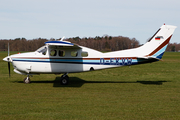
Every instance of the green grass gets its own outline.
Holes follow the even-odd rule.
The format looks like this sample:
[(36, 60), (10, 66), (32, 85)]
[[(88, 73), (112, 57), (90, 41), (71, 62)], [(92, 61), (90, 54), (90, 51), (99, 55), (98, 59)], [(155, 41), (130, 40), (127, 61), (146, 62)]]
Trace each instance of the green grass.
[(46, 74), (32, 77), (31, 79), (32, 83), (30, 84), (24, 84), (22, 81), (26, 76), (15, 74), (11, 65), (11, 78), (8, 77), (7, 63), (1, 60), (3, 57), (7, 56), (7, 52), (0, 52), (0, 119), (44, 119), (67, 119), (82, 120), (91, 119), (100, 120), (113, 119), (138, 120), (142, 119), (144, 120), (151, 119), (165, 120), (180, 119), (180, 53), (164, 53), (163, 61), (147, 64), (103, 70), (83, 73), (69, 74), (70, 80), (70, 85), (66, 86), (61, 86), (58, 80), (60, 76)]

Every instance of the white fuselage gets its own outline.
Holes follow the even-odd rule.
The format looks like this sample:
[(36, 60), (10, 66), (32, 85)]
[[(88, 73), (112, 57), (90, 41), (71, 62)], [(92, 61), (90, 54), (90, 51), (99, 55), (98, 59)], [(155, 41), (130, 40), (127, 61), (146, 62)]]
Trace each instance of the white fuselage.
[[(83, 47), (81, 45), (81, 49), (77, 48), (73, 49), (63, 48), (52, 48), (48, 47), (48, 49), (45, 55), (36, 51), (34, 52), (25, 53), (12, 55), (10, 56), (13, 62), (12, 63), (15, 69), (21, 72), (26, 73), (33, 74), (50, 73), (55, 74), (64, 73), (81, 72), (86, 71), (103, 69), (107, 68), (118, 67), (125, 65), (131, 65), (133, 61), (134, 62), (137, 62), (133, 56), (131, 58), (126, 56), (127, 57), (117, 56), (110, 56), (105, 53), (102, 53), (98, 51), (89, 48)], [(59, 51), (64, 51), (65, 55), (63, 56), (59, 56)], [(54, 50), (57, 52), (55, 56), (51, 56), (51, 51), (55, 51)], [(71, 52), (77, 52), (77, 57), (76, 55), (72, 55), (73, 53)], [(83, 56), (82, 55), (83, 53), (87, 53)]]

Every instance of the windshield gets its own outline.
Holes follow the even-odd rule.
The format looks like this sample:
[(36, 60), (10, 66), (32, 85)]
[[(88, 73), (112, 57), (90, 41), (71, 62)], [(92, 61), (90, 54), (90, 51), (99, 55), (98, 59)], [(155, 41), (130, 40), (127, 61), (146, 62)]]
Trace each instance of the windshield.
[(40, 48), (36, 51), (43, 54), (44, 55), (45, 55), (47, 51), (47, 47), (45, 46), (44, 46)]

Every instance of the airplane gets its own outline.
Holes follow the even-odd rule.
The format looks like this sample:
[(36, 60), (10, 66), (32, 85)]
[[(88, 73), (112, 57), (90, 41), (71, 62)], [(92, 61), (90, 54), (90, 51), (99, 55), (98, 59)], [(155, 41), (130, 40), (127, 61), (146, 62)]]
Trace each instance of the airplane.
[(141, 46), (137, 48), (122, 50), (104, 53), (98, 51), (93, 49), (77, 45), (67, 41), (63, 41), (64, 37), (59, 41), (49, 41), (45, 42), (45, 45), (34, 52), (30, 52), (24, 53), (19, 54), (9, 55), (9, 44), (8, 47), (8, 56), (3, 59), (4, 61), (8, 62), (9, 75), (10, 77), (10, 64), (11, 62), (14, 68), (14, 72), (22, 75), (26, 75), (28, 76), (24, 79), (24, 83), (31, 83), (30, 76), (34, 75), (45, 74), (62, 74), (60, 81), (62, 85), (68, 85), (69, 81), (68, 73), (75, 73), (89, 71), (118, 67), (135, 65), (155, 62), (161, 60), (162, 57), (172, 36), (176, 26), (168, 25), (163, 24), (158, 30), (149, 40), (148, 42)]

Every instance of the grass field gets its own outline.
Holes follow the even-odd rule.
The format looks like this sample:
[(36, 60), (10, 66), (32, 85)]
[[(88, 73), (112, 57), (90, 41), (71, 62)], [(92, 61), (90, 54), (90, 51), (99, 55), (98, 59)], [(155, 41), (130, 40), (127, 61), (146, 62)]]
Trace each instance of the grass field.
[(107, 120), (111, 119), (138, 120), (146, 120), (150, 119), (161, 120), (175, 120), (180, 119), (180, 53), (166, 53), (163, 57), (163, 61), (147, 64), (138, 65), (129, 67), (123, 67), (83, 73), (69, 74), (70, 80), (70, 85), (66, 86), (61, 86), (58, 80), (60, 76), (52, 75), (42, 75), (31, 77), (32, 84), (24, 84), (23, 80), (26, 76), (15, 74), (11, 65), (11, 78), (8, 77), (8, 70), (6, 62), (2, 61), (3, 57), (7, 56), (7, 52), (0, 52), (0, 119), (31, 119), (63, 119), (86, 120)]

